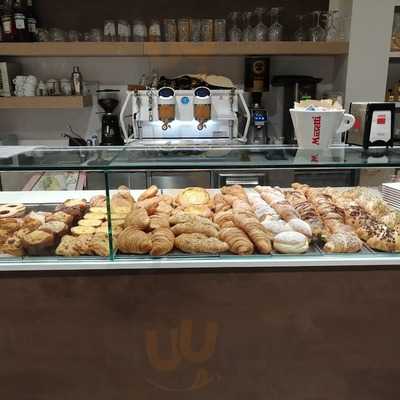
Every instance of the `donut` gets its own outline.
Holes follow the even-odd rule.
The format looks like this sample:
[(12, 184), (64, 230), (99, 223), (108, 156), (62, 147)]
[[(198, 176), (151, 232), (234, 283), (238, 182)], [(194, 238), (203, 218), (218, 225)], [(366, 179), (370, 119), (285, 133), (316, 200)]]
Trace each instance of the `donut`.
[(19, 204), (15, 203), (17, 204), (11, 204), (1, 205), (0, 208), (0, 218), (10, 218), (21, 217), (25, 214), (26, 208), (23, 204)]

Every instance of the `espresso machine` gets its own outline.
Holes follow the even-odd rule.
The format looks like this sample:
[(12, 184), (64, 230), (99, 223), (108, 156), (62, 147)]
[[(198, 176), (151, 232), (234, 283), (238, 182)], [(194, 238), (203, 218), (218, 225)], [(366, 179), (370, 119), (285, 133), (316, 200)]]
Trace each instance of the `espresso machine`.
[[(125, 144), (156, 145), (192, 145), (228, 144), (237, 143), (247, 143), (247, 137), (250, 124), (251, 116), (241, 90), (235, 88), (215, 89), (209, 87), (202, 86), (184, 90), (168, 87), (139, 89), (134, 87), (128, 87), (127, 96), (120, 113), (120, 121)], [(243, 131), (239, 132), (241, 114), (245, 117), (246, 122)]]
[(102, 118), (101, 135), (101, 146), (114, 146), (123, 145), (123, 140), (121, 135), (121, 131), (119, 123), (118, 115), (114, 114), (115, 110), (119, 104), (119, 90), (107, 89), (97, 91), (98, 103), (100, 107), (104, 110)]

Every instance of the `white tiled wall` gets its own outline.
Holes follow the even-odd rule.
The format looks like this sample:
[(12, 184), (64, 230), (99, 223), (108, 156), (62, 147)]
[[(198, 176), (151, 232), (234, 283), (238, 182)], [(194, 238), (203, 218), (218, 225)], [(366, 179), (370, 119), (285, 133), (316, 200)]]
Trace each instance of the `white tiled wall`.
[[(137, 83), (143, 73), (151, 74), (154, 69), (160, 75), (171, 77), (187, 73), (204, 73), (225, 75), (232, 79), (239, 87), (243, 84), (244, 66), (244, 57), (189, 57), (119, 58), (38, 58), (19, 58), (14, 61), (21, 63), (24, 73), (35, 75), (42, 79), (54, 78), (58, 79), (69, 77), (74, 65), (79, 65), (85, 80), (99, 83), (101, 87), (121, 88), (123, 93), (127, 83)], [(61, 138), (61, 133), (67, 131), (68, 124), (83, 135), (88, 137), (99, 132), (101, 116), (96, 113), (99, 111), (96, 105), (92, 108), (81, 110), (0, 110), (0, 140), (11, 134), (17, 136), (21, 144), (41, 143), (46, 144), (66, 144), (65, 139)], [(320, 86), (320, 91), (330, 90), (337, 80), (337, 63), (334, 57), (273, 57), (271, 61), (271, 78), (275, 75), (291, 74), (308, 75), (325, 79)], [(271, 134), (278, 137), (282, 135), (281, 129), (282, 109), (281, 101), (283, 94), (282, 88), (271, 88), (270, 92), (265, 95), (265, 104), (272, 118), (270, 129)]]

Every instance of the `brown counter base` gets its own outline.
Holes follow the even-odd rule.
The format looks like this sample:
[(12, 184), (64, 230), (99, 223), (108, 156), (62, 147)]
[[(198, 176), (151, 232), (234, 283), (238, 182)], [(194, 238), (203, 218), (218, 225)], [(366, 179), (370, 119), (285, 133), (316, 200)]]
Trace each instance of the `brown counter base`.
[(391, 270), (371, 271), (275, 272), (243, 271), (235, 273), (189, 272), (151, 272), (145, 273), (123, 272), (86, 273), (1, 275), (0, 280), (0, 398), (10, 400), (88, 400), (164, 400), (175, 399), (240, 400), (244, 399), (303, 400), (391, 400), (400, 398), (400, 271)]

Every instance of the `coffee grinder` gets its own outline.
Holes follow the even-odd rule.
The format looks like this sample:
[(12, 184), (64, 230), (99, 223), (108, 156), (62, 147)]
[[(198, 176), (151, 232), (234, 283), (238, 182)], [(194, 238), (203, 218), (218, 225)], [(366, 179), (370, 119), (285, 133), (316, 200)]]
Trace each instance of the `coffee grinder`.
[(116, 146), (123, 145), (124, 143), (121, 135), (121, 131), (119, 123), (119, 116), (113, 113), (119, 104), (119, 90), (107, 89), (97, 90), (98, 104), (104, 111), (102, 118), (101, 141), (100, 146)]
[(249, 108), (251, 115), (251, 122), (248, 137), (248, 144), (268, 144), (268, 114), (262, 103), (262, 97), (263, 93), (269, 90), (269, 78), (270, 60), (266, 57), (261, 57), (254, 56), (245, 58), (245, 90), (251, 94), (251, 103)]

